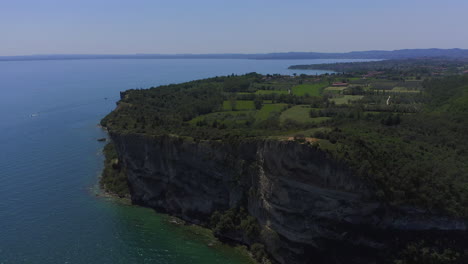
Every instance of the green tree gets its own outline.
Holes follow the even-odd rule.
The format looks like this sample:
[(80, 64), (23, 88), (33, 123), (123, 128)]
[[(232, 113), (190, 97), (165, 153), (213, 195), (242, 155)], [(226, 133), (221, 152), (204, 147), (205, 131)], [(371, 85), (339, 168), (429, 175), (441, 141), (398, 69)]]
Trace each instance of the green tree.
[(263, 104), (263, 100), (257, 98), (257, 99), (254, 100), (254, 104), (256, 109), (258, 110), (262, 108)]
[(232, 111), (236, 111), (237, 110), (236, 106), (237, 108), (237, 101), (235, 97), (233, 97), (235, 96), (231, 97), (230, 96), (229, 101), (231, 108)]

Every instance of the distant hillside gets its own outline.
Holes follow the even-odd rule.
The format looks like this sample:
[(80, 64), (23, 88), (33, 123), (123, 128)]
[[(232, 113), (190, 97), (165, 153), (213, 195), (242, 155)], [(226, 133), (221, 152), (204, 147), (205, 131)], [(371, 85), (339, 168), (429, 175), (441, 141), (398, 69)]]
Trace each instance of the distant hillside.
[(344, 53), (326, 53), (304, 52), (275, 53), (267, 54), (256, 54), (254, 59), (398, 59), (409, 58), (432, 57), (468, 58), (468, 49), (403, 49), (405, 50), (385, 51), (376, 50), (374, 51), (360, 51)]
[(403, 49), (405, 50), (383, 51), (379, 50), (369, 51), (360, 51), (344, 53), (330, 53), (308, 52), (290, 52), (278, 53), (256, 54), (156, 54), (110, 55), (101, 55), (97, 54), (85, 55), (66, 54), (58, 55), (39, 55), (17, 56), (0, 56), (0, 61), (13, 61), (36, 60), (65, 60), (88, 59), (255, 59), (262, 60), (269, 59), (273, 60), (288, 59), (396, 59), (409, 58), (432, 57), (468, 58), (468, 49)]
[(453, 57), (437, 58), (422, 57), (418, 58), (391, 59), (363, 62), (326, 63), (322, 64), (293, 65), (289, 67), (289, 69), (314, 70), (329, 70), (337, 72), (344, 72), (364, 75), (374, 71), (371, 75), (374, 75), (378, 72), (384, 71), (387, 73), (397, 74), (400, 72), (405, 72), (410, 71), (415, 75), (419, 75), (423, 73), (427, 74), (431, 73), (436, 75), (459, 74), (464, 67), (468, 62), (468, 58), (457, 58)]

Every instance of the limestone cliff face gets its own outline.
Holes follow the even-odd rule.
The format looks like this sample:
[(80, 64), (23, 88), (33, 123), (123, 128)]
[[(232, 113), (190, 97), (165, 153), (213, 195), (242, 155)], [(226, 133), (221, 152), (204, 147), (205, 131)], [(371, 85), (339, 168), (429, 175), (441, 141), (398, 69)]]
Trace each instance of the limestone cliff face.
[(176, 137), (152, 137), (141, 135), (125, 135), (110, 133), (117, 148), (120, 160), (127, 174), (133, 202), (175, 215), (191, 222), (204, 224), (215, 210), (225, 210), (240, 204), (246, 205), (250, 214), (256, 218), (262, 227), (260, 239), (273, 259), (280, 263), (376, 263), (380, 263), (398, 243), (418, 237), (445, 236), (462, 237), (467, 228), (465, 221), (430, 214), (413, 208), (392, 208), (372, 199), (370, 187), (351, 173), (345, 166), (327, 157), (327, 154), (310, 146), (290, 141), (260, 140), (244, 141), (240, 143), (185, 141)]

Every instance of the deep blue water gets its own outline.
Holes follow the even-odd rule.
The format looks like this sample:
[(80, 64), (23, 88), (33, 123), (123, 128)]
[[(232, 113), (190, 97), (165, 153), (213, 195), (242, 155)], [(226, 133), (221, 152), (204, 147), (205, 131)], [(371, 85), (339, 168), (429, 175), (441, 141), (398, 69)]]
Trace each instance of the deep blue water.
[(116, 200), (96, 196), (96, 187), (103, 160), (101, 152), (103, 145), (95, 140), (106, 135), (97, 125), (100, 119), (113, 110), (120, 91), (133, 88), (142, 88), (234, 73), (241, 74), (250, 72), (291, 74), (295, 72), (313, 74), (317, 72), (287, 70), (288, 65), (329, 62), (338, 60), (263, 61), (251, 60), (83, 60), (0, 62), (0, 263), (207, 263), (245, 263), (249, 260), (236, 250), (223, 245), (209, 246), (211, 238), (189, 228), (183, 228), (170, 223), (168, 216), (157, 214), (152, 210), (124, 204)]

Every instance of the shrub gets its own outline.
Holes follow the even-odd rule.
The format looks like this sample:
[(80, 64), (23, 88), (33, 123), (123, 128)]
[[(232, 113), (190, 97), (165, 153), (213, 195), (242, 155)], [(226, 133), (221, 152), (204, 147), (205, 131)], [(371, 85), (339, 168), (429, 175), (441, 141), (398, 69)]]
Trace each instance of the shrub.
[(126, 175), (120, 165), (115, 147), (113, 143), (109, 143), (104, 147), (103, 151), (105, 158), (104, 167), (100, 181), (100, 186), (107, 192), (123, 197), (129, 194), (127, 179)]
[(425, 246), (423, 242), (409, 244), (402, 252), (401, 255), (401, 259), (395, 260), (394, 264), (448, 264), (459, 263), (458, 260), (461, 254), (450, 249), (438, 249), (430, 247)]
[(249, 240), (255, 240), (258, 236), (260, 232), (260, 227), (254, 217), (250, 216), (244, 208), (240, 207), (241, 208), (232, 208), (223, 212), (215, 211), (212, 215), (210, 219), (210, 224), (213, 229), (216, 235), (221, 235), (233, 231), (239, 231), (246, 236)]
[(267, 254), (266, 254), (264, 245), (259, 243), (254, 243), (250, 248), (250, 250), (252, 254), (254, 259), (261, 263), (263, 263), (266, 258), (267, 260)]

